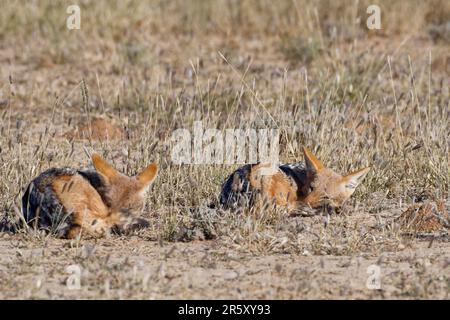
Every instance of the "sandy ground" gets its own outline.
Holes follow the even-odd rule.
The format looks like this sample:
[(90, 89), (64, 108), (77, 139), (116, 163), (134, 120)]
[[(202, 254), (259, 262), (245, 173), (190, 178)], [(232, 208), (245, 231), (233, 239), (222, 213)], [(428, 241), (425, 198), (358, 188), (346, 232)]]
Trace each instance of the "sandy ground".
[[(298, 299), (330, 298), (337, 299), (430, 298), (449, 299), (450, 242), (448, 238), (439, 240), (415, 240), (400, 246), (396, 252), (383, 252), (379, 254), (361, 253), (343, 256), (300, 254), (255, 254), (222, 246), (220, 241), (196, 241), (189, 243), (174, 243), (150, 241), (137, 235), (130, 238), (115, 237), (78, 243), (46, 237), (40, 241), (29, 241), (25, 235), (0, 234), (0, 299), (65, 299), (69, 298), (124, 299)], [(78, 288), (76, 278), (81, 280)], [(378, 282), (381, 289), (376, 289)]]

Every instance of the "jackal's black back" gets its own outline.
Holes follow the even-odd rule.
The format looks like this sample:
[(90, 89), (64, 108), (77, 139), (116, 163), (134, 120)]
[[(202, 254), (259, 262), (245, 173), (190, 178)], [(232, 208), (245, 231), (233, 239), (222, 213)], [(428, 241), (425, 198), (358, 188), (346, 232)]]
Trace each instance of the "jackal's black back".
[(226, 208), (236, 208), (243, 205), (250, 205), (253, 200), (253, 192), (252, 194), (249, 178), (251, 171), (252, 165), (249, 164), (239, 168), (230, 175), (228, 177), (223, 184), (219, 198), (220, 205)]
[(27, 224), (31, 226), (37, 226), (41, 229), (54, 232), (59, 236), (63, 236), (67, 232), (71, 225), (71, 217), (59, 200), (54, 191), (52, 185), (53, 181), (60, 176), (71, 175), (75, 175), (77, 171), (71, 168), (51, 168), (41, 174), (30, 182), (22, 198), (22, 210), (23, 216)]

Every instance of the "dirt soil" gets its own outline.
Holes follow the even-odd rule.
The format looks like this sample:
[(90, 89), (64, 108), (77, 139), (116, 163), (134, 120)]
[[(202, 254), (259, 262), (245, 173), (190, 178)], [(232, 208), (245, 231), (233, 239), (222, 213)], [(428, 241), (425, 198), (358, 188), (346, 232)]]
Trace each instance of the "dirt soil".
[[(279, 244), (279, 253), (267, 253), (253, 252), (230, 245), (219, 239), (206, 241), (178, 242), (155, 241), (146, 231), (128, 237), (112, 236), (106, 239), (71, 241), (43, 237), (39, 240), (26, 234), (0, 234), (0, 299), (65, 299), (69, 298), (98, 299), (321, 299), (347, 299), (432, 298), (449, 299), (450, 241), (449, 236), (433, 239), (405, 239), (390, 251), (371, 250), (349, 254), (328, 254), (314, 255), (306, 250), (299, 254), (290, 254), (283, 247), (283, 238)], [(306, 217), (306, 223), (321, 223), (318, 217)], [(80, 287), (72, 287), (74, 276), (80, 279)]]

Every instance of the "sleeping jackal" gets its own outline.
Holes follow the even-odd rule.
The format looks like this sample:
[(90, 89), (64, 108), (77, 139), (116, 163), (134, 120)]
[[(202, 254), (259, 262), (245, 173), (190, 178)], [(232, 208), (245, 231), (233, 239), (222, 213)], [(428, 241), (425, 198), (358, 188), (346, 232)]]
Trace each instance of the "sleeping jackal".
[(137, 227), (147, 225), (146, 221), (137, 217), (144, 204), (144, 196), (149, 187), (156, 177), (157, 173), (157, 164), (151, 164), (139, 174), (134, 177), (129, 177), (119, 172), (98, 155), (94, 153), (92, 160), (95, 170), (78, 170), (70, 168), (52, 168), (42, 173), (29, 184), (22, 199), (22, 211), (27, 224), (49, 231), (54, 232), (58, 237), (73, 238), (84, 233), (90, 236), (101, 236), (114, 230), (122, 230), (128, 227)]
[(342, 176), (325, 167), (308, 149), (304, 147), (305, 163), (283, 164), (276, 166), (261, 163), (252, 165), (246, 165), (238, 169), (229, 176), (223, 185), (220, 197), (220, 204), (226, 208), (236, 208), (243, 205), (252, 206), (261, 201), (287, 207), (289, 211), (293, 212), (300, 206), (335, 208), (339, 208), (353, 193), (371, 168), (365, 168)]

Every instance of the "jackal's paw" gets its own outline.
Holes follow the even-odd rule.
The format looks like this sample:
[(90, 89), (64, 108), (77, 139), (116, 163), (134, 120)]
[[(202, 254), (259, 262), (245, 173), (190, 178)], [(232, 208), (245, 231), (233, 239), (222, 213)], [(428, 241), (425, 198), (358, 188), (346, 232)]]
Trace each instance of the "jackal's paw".
[(148, 228), (150, 225), (150, 223), (146, 220), (142, 218), (135, 218), (137, 219), (133, 219), (133, 221), (129, 224), (125, 226), (126, 230), (129, 232)]
[(146, 220), (141, 218), (137, 218), (133, 219), (129, 222), (125, 224), (121, 225), (115, 225), (112, 229), (112, 233), (117, 234), (129, 234), (135, 231), (141, 230), (149, 227), (150, 223)]

